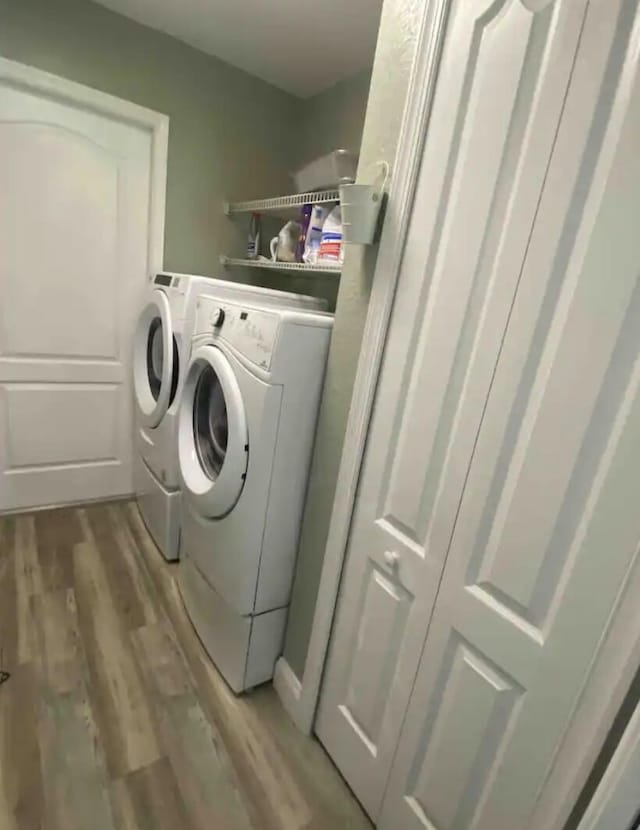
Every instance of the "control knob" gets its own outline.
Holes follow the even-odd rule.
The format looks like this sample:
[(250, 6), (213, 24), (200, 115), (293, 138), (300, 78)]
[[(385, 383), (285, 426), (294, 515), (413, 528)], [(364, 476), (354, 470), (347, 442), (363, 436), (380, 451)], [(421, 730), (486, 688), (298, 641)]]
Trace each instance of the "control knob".
[(217, 308), (212, 312), (211, 317), (211, 321), (214, 328), (219, 328), (223, 325), (225, 318), (225, 312), (223, 308)]

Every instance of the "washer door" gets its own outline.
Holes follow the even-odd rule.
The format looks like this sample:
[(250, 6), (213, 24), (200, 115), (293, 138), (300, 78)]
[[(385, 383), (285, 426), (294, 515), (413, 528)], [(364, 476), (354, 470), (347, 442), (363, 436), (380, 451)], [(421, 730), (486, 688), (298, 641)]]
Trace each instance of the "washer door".
[(243, 489), (248, 460), (248, 433), (246, 417), (240, 389), (231, 366), (221, 350), (215, 346), (207, 345), (197, 349), (193, 354), (186, 373), (179, 413), (178, 437), (180, 470), (185, 494), (199, 513), (208, 518), (222, 517), (232, 510)]
[(134, 339), (134, 385), (136, 400), (142, 419), (146, 426), (153, 428), (159, 424), (174, 399), (177, 389), (179, 373), (178, 357), (179, 351), (171, 320), (170, 305), (164, 292), (155, 290), (139, 318)]

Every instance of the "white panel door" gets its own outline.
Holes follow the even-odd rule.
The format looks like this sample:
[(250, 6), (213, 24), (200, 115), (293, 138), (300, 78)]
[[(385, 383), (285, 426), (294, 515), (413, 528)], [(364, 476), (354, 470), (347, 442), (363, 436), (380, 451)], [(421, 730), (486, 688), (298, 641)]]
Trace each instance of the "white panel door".
[(450, 6), (440, 68), (415, 201), (372, 418), (317, 724), (317, 734), (371, 816), (377, 816), (414, 678), (472, 450), (526, 250), (570, 76), (586, 6), (585, 1), (523, 3), (518, 0), (453, 0)]
[[(640, 286), (640, 15), (635, 2), (611, 0), (590, 5), (563, 116), (520, 282), (478, 437), (380, 822), (388, 830), (560, 830), (561, 822), (541, 825), (531, 817), (537, 802), (554, 775), (571, 779), (573, 769), (553, 769), (554, 758), (584, 689), (637, 559), (640, 540)], [(605, 695), (591, 711), (595, 723), (608, 703)], [(588, 726), (583, 737), (585, 750), (591, 739)]]
[[(0, 510), (11, 510), (132, 493), (131, 340), (150, 264), (151, 202), (156, 181), (151, 177), (153, 132), (124, 116), (139, 110), (123, 101), (123, 115), (117, 115), (117, 100), (23, 67), (23, 78), (10, 71), (0, 73), (0, 388)], [(3, 61), (2, 70), (16, 66)]]

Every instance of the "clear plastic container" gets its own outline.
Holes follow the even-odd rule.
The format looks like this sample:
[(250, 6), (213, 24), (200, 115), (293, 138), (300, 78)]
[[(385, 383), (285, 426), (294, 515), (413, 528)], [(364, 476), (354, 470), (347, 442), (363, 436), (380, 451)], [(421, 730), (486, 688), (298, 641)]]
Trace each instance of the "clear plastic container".
[(336, 187), (341, 184), (351, 183), (355, 181), (358, 161), (357, 155), (345, 149), (337, 149), (309, 163), (293, 174), (296, 191), (302, 193), (316, 191)]

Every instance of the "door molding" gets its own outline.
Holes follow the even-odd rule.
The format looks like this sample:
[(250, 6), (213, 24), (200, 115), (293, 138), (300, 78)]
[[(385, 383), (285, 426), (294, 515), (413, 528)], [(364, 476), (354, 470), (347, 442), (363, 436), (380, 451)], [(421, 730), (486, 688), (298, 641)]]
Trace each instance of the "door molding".
[[(602, 635), (602, 640), (591, 671), (591, 680), (582, 691), (571, 720), (560, 743), (544, 790), (532, 815), (531, 830), (546, 830), (546, 828), (563, 826), (579, 796), (635, 677), (640, 661), (640, 618), (637, 599), (640, 594), (640, 556), (635, 556), (621, 585), (619, 599), (612, 611), (608, 626)], [(640, 725), (637, 711), (625, 732), (601, 781), (617, 781), (620, 772), (618, 759), (624, 757), (632, 743), (636, 754), (640, 752)], [(601, 783), (594, 796), (596, 808), (603, 803)], [(578, 830), (591, 830), (590, 826), (581, 823)], [(592, 830), (604, 830), (596, 825)], [(640, 758), (633, 761), (640, 766)]]
[(314, 723), (331, 632), (369, 423), (396, 286), (404, 253), (407, 233), (436, 84), (439, 60), (451, 0), (431, 0), (424, 4), (413, 62), (386, 211), (347, 423), (346, 431), (306, 662), (302, 679), (298, 680), (285, 659), (281, 656), (276, 665), (274, 685), (284, 706), (300, 730), (310, 735)]
[(617, 748), (583, 817), (578, 830), (606, 830), (606, 828), (630, 828), (638, 813), (638, 782), (640, 778), (640, 703), (636, 708), (621, 738)]
[(150, 274), (163, 270), (167, 166), (169, 123), (169, 116), (84, 85), (33, 67), (4, 58), (0, 58), (0, 80), (18, 89), (47, 93), (53, 97), (79, 105), (86, 109), (113, 117), (123, 122), (140, 127), (151, 134), (152, 142), (151, 153), (150, 207), (147, 261)]

